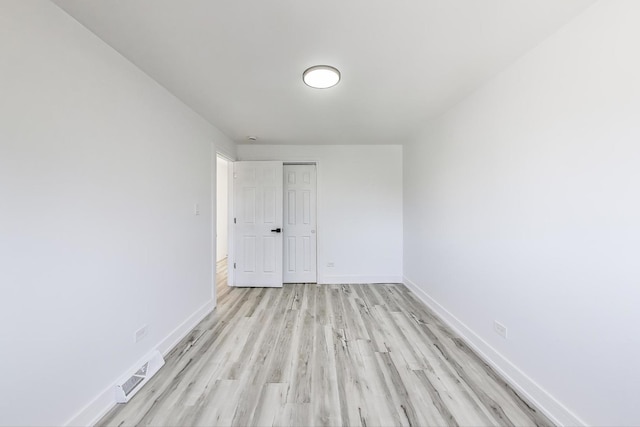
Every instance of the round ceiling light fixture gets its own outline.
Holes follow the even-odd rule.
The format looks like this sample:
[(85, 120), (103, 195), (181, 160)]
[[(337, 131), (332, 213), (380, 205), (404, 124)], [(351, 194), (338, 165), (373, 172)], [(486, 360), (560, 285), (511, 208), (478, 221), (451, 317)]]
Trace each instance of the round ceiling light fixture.
[(313, 88), (324, 89), (335, 86), (340, 80), (341, 76), (339, 71), (334, 67), (326, 65), (318, 65), (306, 69), (303, 74), (303, 79), (304, 83)]

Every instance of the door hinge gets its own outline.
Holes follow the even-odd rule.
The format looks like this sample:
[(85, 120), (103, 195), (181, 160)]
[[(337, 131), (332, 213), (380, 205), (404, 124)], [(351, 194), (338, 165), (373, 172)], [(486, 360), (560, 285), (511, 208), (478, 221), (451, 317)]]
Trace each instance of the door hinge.
[(234, 218), (234, 224), (236, 224), (236, 218)]
[(236, 264), (234, 261), (233, 268), (236, 269)]

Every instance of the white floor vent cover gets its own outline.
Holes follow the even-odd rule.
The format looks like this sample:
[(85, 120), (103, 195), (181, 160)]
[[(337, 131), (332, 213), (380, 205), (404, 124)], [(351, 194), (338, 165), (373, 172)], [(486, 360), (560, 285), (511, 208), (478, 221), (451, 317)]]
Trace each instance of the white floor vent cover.
[(133, 372), (120, 380), (115, 386), (116, 400), (117, 403), (127, 403), (144, 385), (165, 363), (161, 354), (156, 350), (149, 356), (139, 363)]

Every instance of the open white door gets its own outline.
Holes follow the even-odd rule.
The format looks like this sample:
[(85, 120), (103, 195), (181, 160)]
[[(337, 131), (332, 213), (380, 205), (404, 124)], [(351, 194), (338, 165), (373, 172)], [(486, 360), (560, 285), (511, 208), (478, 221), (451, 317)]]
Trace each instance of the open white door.
[(316, 264), (316, 164), (303, 164), (301, 165), (284, 165), (284, 195), (285, 199), (284, 212), (284, 267), (283, 278), (285, 283), (317, 283)]
[(282, 226), (283, 162), (243, 161), (234, 163), (234, 225), (234, 255), (233, 264), (228, 268), (234, 268), (234, 286), (281, 287), (283, 283), (282, 270), (282, 255), (283, 251)]

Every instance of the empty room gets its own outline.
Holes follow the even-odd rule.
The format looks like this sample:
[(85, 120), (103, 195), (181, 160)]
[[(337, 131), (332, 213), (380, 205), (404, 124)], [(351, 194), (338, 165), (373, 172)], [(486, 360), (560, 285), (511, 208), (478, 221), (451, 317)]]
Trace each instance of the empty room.
[(640, 426), (640, 0), (464, 0), (350, 1), (236, 0), (0, 0), (0, 426)]

